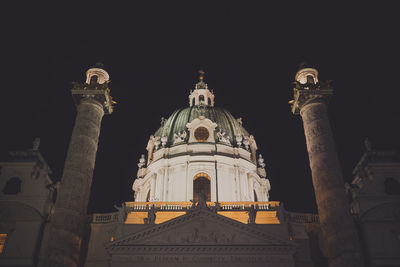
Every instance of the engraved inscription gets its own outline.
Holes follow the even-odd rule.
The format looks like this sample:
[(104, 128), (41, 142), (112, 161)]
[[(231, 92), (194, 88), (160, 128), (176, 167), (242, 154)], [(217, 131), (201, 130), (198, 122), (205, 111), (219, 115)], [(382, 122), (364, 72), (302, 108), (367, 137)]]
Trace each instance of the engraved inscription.
[(315, 144), (311, 144), (309, 147), (308, 152), (311, 153), (319, 153), (328, 151), (328, 146), (321, 142), (319, 142)]
[(309, 123), (315, 120), (327, 117), (327, 115), (325, 110), (326, 109), (321, 107), (325, 107), (324, 103), (315, 107), (311, 107), (310, 110), (308, 110), (302, 114), (302, 116), (304, 123)]
[(317, 122), (314, 127), (310, 127), (306, 128), (306, 137), (307, 139), (316, 137), (321, 136), (327, 133), (327, 130), (323, 127), (322, 123)]
[(175, 263), (182, 262), (211, 263), (234, 262), (244, 262), (248, 263), (263, 262), (284, 262), (286, 259), (279, 258), (275, 258), (270, 256), (254, 255), (136, 255), (129, 257), (129, 261), (134, 262), (154, 262)]

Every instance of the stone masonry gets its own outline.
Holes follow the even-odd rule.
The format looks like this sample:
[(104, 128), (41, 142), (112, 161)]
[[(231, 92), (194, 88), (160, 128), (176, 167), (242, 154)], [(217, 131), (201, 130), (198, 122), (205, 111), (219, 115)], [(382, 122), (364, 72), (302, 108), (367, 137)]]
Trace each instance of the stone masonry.
[[(87, 208), (95, 163), (102, 118), (105, 113), (108, 114), (112, 112), (112, 100), (109, 94), (108, 83), (108, 75), (103, 69), (88, 69), (87, 75), (88, 75), (87, 83), (81, 84), (76, 83), (72, 91), (73, 95), (77, 102), (77, 114), (75, 123), (70, 142), (64, 167), (63, 174), (54, 212), (46, 229), (44, 239), (40, 260), (40, 266), (77, 266), (79, 259), (84, 226), (87, 212)], [(89, 76), (96, 76), (91, 81)]]
[(322, 239), (325, 241), (322, 248), (327, 257), (329, 262), (329, 266), (341, 267), (350, 266), (362, 266), (362, 259), (359, 239), (354, 222), (351, 216), (348, 202), (345, 194), (344, 185), (341, 168), (338, 158), (329, 122), (327, 108), (327, 100), (332, 94), (332, 90), (328, 83), (319, 83), (316, 69), (308, 68), (300, 70), (296, 75), (296, 85), (294, 99), (291, 103), (293, 113), (301, 115), (303, 122), (313, 182), (321, 225)]

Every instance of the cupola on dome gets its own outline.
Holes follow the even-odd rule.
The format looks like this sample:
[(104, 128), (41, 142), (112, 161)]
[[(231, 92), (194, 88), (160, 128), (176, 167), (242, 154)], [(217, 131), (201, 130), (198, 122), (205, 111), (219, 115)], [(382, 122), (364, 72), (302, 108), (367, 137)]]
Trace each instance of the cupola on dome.
[[(184, 135), (185, 137), (183, 141), (187, 141), (189, 136), (185, 133), (187, 130), (187, 124), (197, 118), (202, 117), (209, 119), (217, 125), (214, 133), (208, 133), (208, 135), (213, 135), (215, 140), (219, 140), (218, 135), (224, 135), (231, 145), (237, 145), (238, 141), (235, 139), (239, 139), (239, 144), (243, 138), (249, 137), (249, 133), (242, 127), (242, 122), (241, 118), (235, 119), (231, 113), (225, 109), (218, 107), (214, 107), (214, 96), (213, 92), (209, 90), (208, 86), (204, 81), (204, 71), (200, 70), (199, 82), (195, 86), (194, 90), (191, 90), (189, 97), (189, 103), (190, 107), (179, 109), (173, 112), (171, 116), (167, 119), (162, 119), (160, 127), (153, 136), (160, 138), (164, 138), (166, 146), (170, 146), (174, 144), (177, 135)], [(206, 140), (196, 139), (200, 142), (204, 142)]]

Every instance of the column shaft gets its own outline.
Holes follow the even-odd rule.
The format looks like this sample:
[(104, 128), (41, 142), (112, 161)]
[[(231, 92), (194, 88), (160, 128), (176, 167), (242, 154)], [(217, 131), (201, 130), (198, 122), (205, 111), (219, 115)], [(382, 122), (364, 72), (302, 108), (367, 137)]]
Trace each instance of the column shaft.
[(327, 106), (325, 102), (319, 101), (306, 104), (301, 108), (300, 114), (302, 116), (310, 164), (321, 226), (322, 236), (325, 243), (324, 251), (326, 251), (331, 266), (339, 267), (348, 266), (362, 266), (362, 261), (359, 241), (354, 222), (351, 216), (348, 202), (345, 194), (342, 173), (335, 146), (329, 122), (327, 111)]
[(87, 215), (87, 208), (95, 163), (97, 149), (101, 123), (102, 118), (104, 114), (103, 108), (100, 103), (94, 100), (83, 99), (78, 106), (76, 119), (70, 142), (64, 167), (63, 174), (54, 213), (49, 226), (46, 230), (44, 244), (44, 249), (41, 255), (41, 261), (40, 266), (77, 266), (79, 259), (80, 249), (84, 227), (85, 219)]

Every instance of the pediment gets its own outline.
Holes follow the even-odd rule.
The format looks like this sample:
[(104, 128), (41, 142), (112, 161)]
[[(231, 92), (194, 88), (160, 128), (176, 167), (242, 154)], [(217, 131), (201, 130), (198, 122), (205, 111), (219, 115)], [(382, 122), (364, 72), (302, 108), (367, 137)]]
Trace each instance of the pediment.
[(158, 225), (155, 225), (144, 230), (118, 239), (110, 245), (109, 250), (121, 246), (130, 246), (166, 245), (170, 246), (195, 245), (237, 245), (288, 246), (293, 246), (293, 243), (273, 234), (258, 229), (253, 225), (247, 225), (217, 214), (205, 208), (197, 210)]

